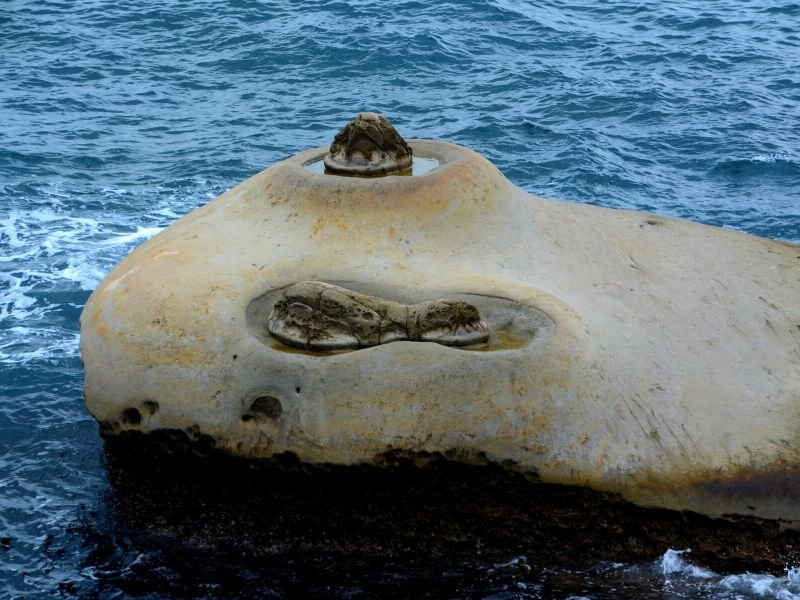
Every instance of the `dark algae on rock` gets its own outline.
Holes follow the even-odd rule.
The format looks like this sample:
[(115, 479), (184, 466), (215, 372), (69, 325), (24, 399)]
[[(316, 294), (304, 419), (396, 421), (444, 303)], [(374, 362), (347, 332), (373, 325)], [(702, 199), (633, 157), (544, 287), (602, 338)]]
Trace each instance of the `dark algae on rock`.
[(182, 433), (165, 432), (161, 435), (128, 433), (105, 440), (115, 509), (126, 526), (145, 538), (259, 558), (302, 555), (347, 557), (351, 560), (386, 560), (417, 564), (448, 565), (454, 570), (467, 563), (490, 565), (521, 554), (529, 561), (573, 570), (588, 569), (603, 561), (635, 562), (655, 559), (669, 549), (691, 548), (692, 562), (723, 573), (753, 570), (782, 574), (787, 564), (800, 562), (800, 532), (781, 529), (780, 524), (751, 518), (713, 519), (693, 513), (641, 508), (608, 495), (581, 488), (544, 484), (501, 465), (468, 466), (442, 455), (412, 455), (388, 451), (381, 459), (384, 466), (314, 466), (301, 463), (288, 453), (269, 460), (254, 461), (227, 456), (207, 445), (190, 442)]

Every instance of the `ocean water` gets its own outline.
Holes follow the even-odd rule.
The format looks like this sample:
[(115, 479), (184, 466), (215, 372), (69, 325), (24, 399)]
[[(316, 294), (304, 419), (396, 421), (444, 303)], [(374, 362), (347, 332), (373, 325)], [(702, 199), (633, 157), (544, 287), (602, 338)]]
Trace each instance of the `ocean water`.
[(411, 573), (375, 566), (343, 580), (318, 581), (302, 570), (258, 571), (247, 561), (215, 569), (213, 554), (204, 568), (148, 546), (115, 519), (102, 443), (82, 401), (78, 316), (92, 289), (127, 252), (177, 218), (266, 167), (303, 149), (327, 145), (337, 130), (361, 110), (386, 113), (405, 137), (444, 139), (468, 146), (487, 156), (518, 186), (543, 196), (670, 215), (800, 244), (800, 4), (786, 0), (719, 0), (531, 2), (520, 0), (404, 1), (206, 1), (4, 0), (0, 6), (0, 499), (0, 597), (268, 597), (314, 589), (317, 596), (377, 597), (383, 588), (402, 598), (404, 579), (417, 582), (413, 596), (511, 598), (569, 597), (800, 598), (800, 565), (788, 564), (784, 573), (716, 573), (695, 565), (687, 548), (668, 548), (652, 561), (628, 564), (599, 561), (593, 569), (572, 571), (513, 555), (458, 575), (439, 573), (423, 581), (448, 580), (448, 587), (427, 589)]

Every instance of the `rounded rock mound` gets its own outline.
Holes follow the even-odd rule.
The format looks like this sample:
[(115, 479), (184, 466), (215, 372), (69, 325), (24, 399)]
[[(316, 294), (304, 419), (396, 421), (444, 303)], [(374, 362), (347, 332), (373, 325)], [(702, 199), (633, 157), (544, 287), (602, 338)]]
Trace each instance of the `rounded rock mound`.
[[(409, 140), (410, 155), (437, 160), (438, 168), (416, 177), (358, 177), (321, 175), (304, 168), (329, 153), (327, 148), (309, 150), (265, 170), (188, 215), (137, 248), (107, 276), (88, 300), (80, 321), (86, 403), (107, 434), (177, 430), (234, 455), (255, 458), (290, 452), (305, 462), (346, 465), (375, 462), (389, 451), (439, 454), (478, 464), (488, 461), (538, 475), (543, 482), (584, 486), (615, 494), (642, 505), (778, 519), (795, 528), (800, 520), (800, 247), (674, 219), (542, 199), (514, 187), (488, 160), (465, 148), (437, 141)], [(284, 342), (312, 338), (303, 330), (282, 338), (279, 329), (304, 310), (308, 327), (332, 316), (312, 304), (282, 312), (278, 304), (294, 286), (311, 283), (340, 289), (337, 326), (319, 329), (358, 340), (348, 347)], [(456, 336), (468, 333), (434, 318), (441, 301), (465, 303), (478, 311), (466, 324), (487, 333), (462, 346), (442, 344), (419, 335), (453, 328)], [(375, 328), (340, 314), (359, 307), (349, 301), (365, 296), (382, 322)], [(422, 329), (409, 316), (410, 306), (424, 319)]]

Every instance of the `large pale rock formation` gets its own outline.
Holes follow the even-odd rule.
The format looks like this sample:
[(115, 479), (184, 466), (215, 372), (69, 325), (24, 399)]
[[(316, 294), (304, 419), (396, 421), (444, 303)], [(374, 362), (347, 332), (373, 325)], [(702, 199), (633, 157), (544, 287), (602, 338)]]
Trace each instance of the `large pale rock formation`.
[[(586, 486), (615, 493), (642, 505), (694, 510), (713, 515), (735, 513), (800, 522), (800, 256), (797, 246), (673, 219), (538, 198), (513, 186), (491, 163), (469, 150), (448, 143), (411, 140), (414, 157), (437, 159), (440, 166), (424, 176), (358, 178), (312, 173), (305, 166), (324, 157), (328, 149), (309, 150), (266, 170), (186, 216), (135, 250), (108, 275), (91, 297), (80, 320), (86, 403), (108, 436), (126, 430), (180, 429), (241, 457), (265, 457), (288, 451), (309, 462), (345, 464), (372, 462), (388, 450), (440, 453), (468, 462), (492, 461), (537, 474), (543, 481)], [(444, 299), (474, 307), (490, 333), (489, 342), (465, 347), (401, 339), (347, 351), (323, 352), (284, 345), (269, 332), (275, 306), (295, 283), (323, 282), (403, 306)]]

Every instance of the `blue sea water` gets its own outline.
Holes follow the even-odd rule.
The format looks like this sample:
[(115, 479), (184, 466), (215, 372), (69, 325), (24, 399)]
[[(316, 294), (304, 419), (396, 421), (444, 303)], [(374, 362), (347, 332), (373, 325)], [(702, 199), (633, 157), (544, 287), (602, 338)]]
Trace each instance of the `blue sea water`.
[[(225, 578), (211, 570), (186, 579), (191, 568), (143, 551), (117, 528), (107, 509), (109, 485), (97, 428), (83, 406), (77, 318), (92, 289), (127, 252), (177, 218), (258, 171), (301, 150), (328, 144), (337, 130), (361, 110), (386, 113), (405, 137), (445, 139), (474, 148), (492, 160), (516, 185), (542, 196), (670, 215), (800, 244), (800, 4), (785, 0), (559, 1), (488, 0), (379, 2), (375, 0), (257, 1), (4, 0), (0, 9), (0, 597), (124, 597), (144, 571), (177, 598), (226, 596)], [(571, 573), (576, 588), (541, 587), (554, 573), (517, 555), (476, 575), (483, 587), (453, 587), (455, 598), (615, 597), (630, 589), (657, 597), (800, 597), (799, 565), (788, 565), (785, 577), (745, 573), (723, 576), (691, 566), (690, 556), (669, 549), (654, 563), (600, 565), (591, 573)], [(263, 574), (252, 575), (251, 596), (280, 594), (281, 588)], [(360, 584), (328, 593), (359, 597)], [(368, 585), (379, 590), (380, 573)]]

